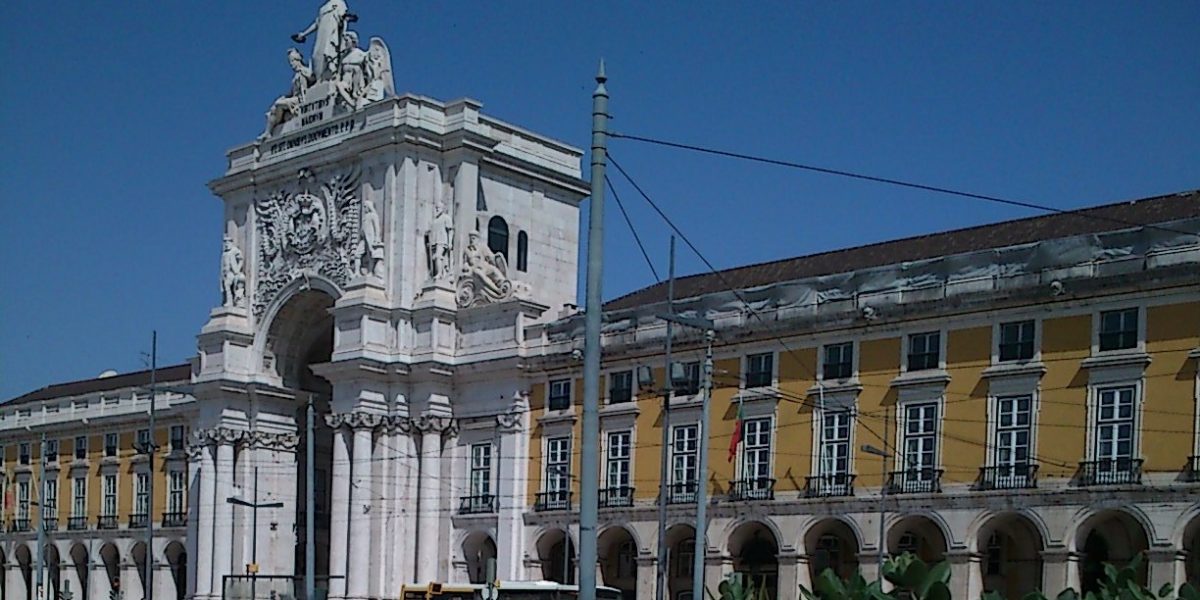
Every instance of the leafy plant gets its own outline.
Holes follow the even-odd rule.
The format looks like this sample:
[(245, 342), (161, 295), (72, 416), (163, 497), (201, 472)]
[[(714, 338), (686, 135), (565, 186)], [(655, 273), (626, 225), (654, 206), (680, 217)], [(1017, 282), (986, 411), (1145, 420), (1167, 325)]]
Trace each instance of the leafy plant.
[(714, 596), (710, 590), (705, 590), (711, 600), (768, 600), (765, 582), (755, 586), (754, 581), (742, 573), (731, 573), (718, 587), (719, 598)]
[[(1179, 600), (1200, 600), (1200, 594), (1191, 584), (1185, 584), (1180, 587), (1176, 596), (1172, 584), (1165, 584), (1155, 593), (1138, 582), (1138, 575), (1142, 567), (1143, 555), (1139, 553), (1129, 564), (1121, 569), (1109, 563), (1103, 565), (1104, 577), (1098, 581), (1100, 590), (1093, 592), (1089, 591), (1084, 596), (1072, 589), (1065, 590), (1057, 596), (1055, 600), (1153, 600), (1175, 598)], [(1047, 596), (1038, 591), (1026, 595), (1022, 600), (1048, 600)], [(1003, 596), (995, 592), (989, 592), (983, 596), (981, 600), (1004, 600)]]
[(843, 580), (830, 569), (824, 570), (814, 582), (812, 591), (801, 585), (801, 592), (807, 600), (891, 600), (902, 596), (916, 600), (951, 600), (948, 584), (950, 576), (949, 563), (941, 562), (931, 567), (914, 555), (907, 553), (886, 562), (883, 571), (884, 578), (896, 587), (892, 593), (883, 592), (880, 581), (868, 583), (858, 572), (848, 580)]

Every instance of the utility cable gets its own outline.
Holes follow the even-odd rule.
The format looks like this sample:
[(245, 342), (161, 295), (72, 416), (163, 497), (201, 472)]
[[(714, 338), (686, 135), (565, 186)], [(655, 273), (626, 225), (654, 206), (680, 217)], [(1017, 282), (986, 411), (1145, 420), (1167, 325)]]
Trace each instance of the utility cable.
[(662, 281), (643, 243), (624, 205), (620, 199), (610, 178), (605, 174), (605, 180), (608, 186), (609, 191), (616, 202), (623, 216), (625, 221), (631, 232), (635, 241), (656, 281), (660, 283)]
[(1053, 213), (1091, 219), (1130, 226), (1152, 229), (1195, 237), (1200, 237), (1197, 233), (1096, 214), (1092, 214), (1079, 210), (1069, 210), (1023, 201), (1004, 198), (992, 195), (979, 194), (942, 187), (823, 167), (791, 161), (759, 156), (640, 136), (610, 132), (609, 136), (613, 138), (624, 139), (655, 145), (744, 160), (837, 176), (973, 199)]

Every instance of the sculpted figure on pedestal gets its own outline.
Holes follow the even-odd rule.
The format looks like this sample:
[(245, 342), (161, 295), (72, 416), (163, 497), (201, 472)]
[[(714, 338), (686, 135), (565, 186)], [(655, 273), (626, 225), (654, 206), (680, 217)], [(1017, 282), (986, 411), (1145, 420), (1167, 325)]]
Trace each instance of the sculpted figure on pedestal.
[(367, 77), (366, 73), (368, 54), (358, 46), (358, 36), (356, 32), (347, 30), (343, 33), (338, 64), (337, 89), (339, 96), (347, 107), (358, 107), (366, 86)]
[(381, 38), (372, 37), (369, 44), (366, 73), (368, 83), (359, 102), (363, 104), (380, 100), (386, 97), (395, 95), (394, 82), (392, 74), (390, 51)]
[(221, 262), (223, 306), (228, 307), (242, 307), (245, 303), (246, 283), (244, 271), (244, 259), (242, 253), (238, 248), (231, 237), (227, 236), (223, 240), (223, 249)]
[(513, 294), (513, 283), (508, 279), (506, 258), (500, 253), (486, 254), (480, 246), (478, 232), (470, 232), (467, 250), (464, 251), (462, 273), (459, 282), (457, 297), (459, 307), (467, 307), (509, 299)]
[(301, 53), (294, 48), (290, 48), (287, 53), (289, 63), (293, 71), (292, 84), (288, 93), (276, 99), (266, 113), (266, 127), (259, 139), (264, 139), (272, 134), (276, 127), (297, 116), (309, 87), (313, 82), (313, 76), (312, 69), (305, 65)]
[(372, 201), (365, 201), (361, 204), (363, 209), (362, 220), (362, 245), (359, 269), (360, 274), (371, 275), (378, 277), (383, 277), (383, 259), (384, 253), (380, 217)]
[(291, 37), (297, 43), (303, 43), (310, 34), (316, 33), (312, 57), (312, 66), (315, 77), (320, 80), (325, 80), (333, 77), (339, 49), (347, 18), (350, 14), (344, 0), (326, 0), (319, 10), (316, 19), (305, 29)]
[(435, 205), (435, 214), (426, 238), (430, 278), (435, 281), (449, 281), (452, 277), (451, 262), (454, 233), (454, 223), (446, 204), (439, 200)]

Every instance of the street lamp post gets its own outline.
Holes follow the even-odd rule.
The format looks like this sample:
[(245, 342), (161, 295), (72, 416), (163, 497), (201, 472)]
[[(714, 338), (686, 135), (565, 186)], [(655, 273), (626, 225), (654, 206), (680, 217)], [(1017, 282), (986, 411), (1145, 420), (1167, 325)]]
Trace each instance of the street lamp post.
[(253, 502), (248, 502), (236, 497), (228, 497), (225, 502), (252, 509), (252, 551), (251, 562), (248, 569), (251, 576), (251, 598), (255, 597), (255, 585), (258, 572), (257, 555), (257, 513), (259, 508), (280, 508), (284, 506), (284, 502), (276, 502), (258, 503), (258, 467), (254, 468), (254, 481)]

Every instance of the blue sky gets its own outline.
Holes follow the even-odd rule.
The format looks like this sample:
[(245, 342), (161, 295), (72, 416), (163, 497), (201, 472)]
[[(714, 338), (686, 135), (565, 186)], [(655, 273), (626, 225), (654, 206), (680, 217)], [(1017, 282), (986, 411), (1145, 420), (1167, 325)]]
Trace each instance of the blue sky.
[[(591, 78), (600, 55), (607, 59), (615, 129), (1070, 208), (1200, 188), (1200, 55), (1194, 43), (1200, 24), (1200, 3), (716, 2), (397, 2), (349, 0), (362, 36), (383, 35), (392, 49), (397, 88), (446, 100), (467, 96), (483, 101), (486, 113), (584, 148), (589, 143)], [(287, 37), (308, 22), (320, 2), (130, 2), (31, 4), (10, 12), (1, 45), (6, 73), (0, 80), (2, 130), (0, 255), (0, 399), (48, 384), (141, 367), (152, 329), (159, 330), (161, 364), (180, 362), (195, 353), (195, 336), (219, 298), (220, 203), (204, 185), (222, 172), (224, 150), (252, 139), (262, 129), (263, 111), (288, 86)], [(1028, 215), (1031, 211), (614, 141), (612, 152), (720, 268)], [(614, 205), (609, 204), (605, 296), (612, 297), (653, 282)], [(618, 189), (664, 273), (667, 230), (626, 185)], [(703, 269), (695, 257), (680, 252), (680, 273)]]

